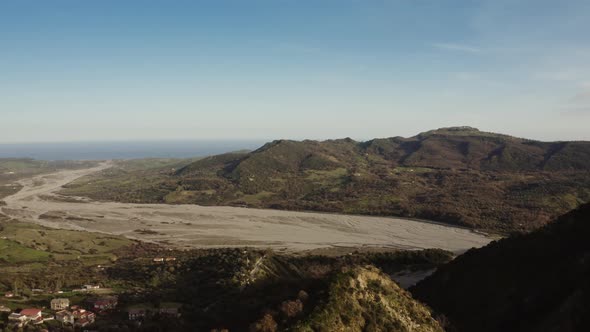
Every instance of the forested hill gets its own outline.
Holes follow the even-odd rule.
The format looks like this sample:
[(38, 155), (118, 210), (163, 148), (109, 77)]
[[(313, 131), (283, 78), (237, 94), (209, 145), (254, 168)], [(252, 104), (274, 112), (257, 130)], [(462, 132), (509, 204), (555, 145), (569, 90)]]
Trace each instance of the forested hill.
[[(254, 167), (261, 172), (292, 172), (319, 169), (327, 170), (342, 167), (357, 167), (361, 168), (378, 164), (385, 166), (425, 167), (443, 169), (501, 170), (516, 171), (543, 170), (547, 171), (590, 170), (590, 142), (543, 142), (512, 137), (505, 135), (484, 132), (468, 127), (451, 127), (426, 132), (410, 138), (397, 137), (371, 140), (366, 142), (357, 142), (351, 139), (320, 141), (301, 141), (279, 140), (268, 143), (254, 152), (243, 155), (223, 155), (233, 161), (225, 171), (233, 175)], [(181, 170), (180, 174), (190, 174), (192, 170), (201, 168), (203, 163), (207, 163), (207, 159)]]
[(421, 282), (411, 290), (413, 295), (447, 317), (454, 327), (447, 331), (552, 331), (569, 332), (590, 330), (590, 240), (590, 203), (559, 218), (553, 223), (530, 234), (512, 237), (495, 242), (483, 248), (471, 250), (438, 269), (435, 274)]
[(252, 152), (232, 153), (203, 158), (175, 170), (133, 189), (122, 181), (107, 180), (86, 188), (82, 183), (72, 184), (66, 193), (86, 195), (95, 198), (138, 202), (192, 203), (208, 205), (224, 205), (382, 215), (417, 217), (501, 232), (525, 231), (537, 228), (553, 218), (590, 200), (590, 142), (543, 142), (484, 132), (468, 127), (451, 127), (425, 132), (410, 138), (396, 137), (359, 142), (349, 139), (318, 141), (276, 140)]

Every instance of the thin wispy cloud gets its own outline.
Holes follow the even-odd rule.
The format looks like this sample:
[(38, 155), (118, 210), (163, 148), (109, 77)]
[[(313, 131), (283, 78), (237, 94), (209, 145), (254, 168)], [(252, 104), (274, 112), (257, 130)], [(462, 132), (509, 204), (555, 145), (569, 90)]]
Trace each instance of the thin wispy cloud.
[(586, 89), (579, 92), (569, 99), (561, 108), (562, 113), (572, 115), (590, 115), (590, 89)]
[(469, 45), (452, 43), (436, 43), (432, 44), (433, 47), (442, 50), (449, 51), (453, 51), (469, 53), (481, 53), (482, 51), (480, 48)]
[(577, 93), (576, 95), (572, 97), (572, 102), (577, 103), (586, 103), (590, 104), (590, 89), (588, 89), (588, 90)]

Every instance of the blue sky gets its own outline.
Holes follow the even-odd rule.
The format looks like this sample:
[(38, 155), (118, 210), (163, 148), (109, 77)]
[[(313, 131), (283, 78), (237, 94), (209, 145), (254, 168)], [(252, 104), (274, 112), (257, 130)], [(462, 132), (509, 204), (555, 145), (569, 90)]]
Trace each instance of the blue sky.
[(418, 132), (451, 125), (470, 125), (485, 130), (544, 140), (590, 139), (590, 1), (501, 0), (477, 1), (262, 0), (162, 1), (55, 1), (0, 1), (0, 142), (177, 139), (246, 139), (303, 138), (321, 139), (343, 137), (362, 139), (393, 136), (412, 136)]

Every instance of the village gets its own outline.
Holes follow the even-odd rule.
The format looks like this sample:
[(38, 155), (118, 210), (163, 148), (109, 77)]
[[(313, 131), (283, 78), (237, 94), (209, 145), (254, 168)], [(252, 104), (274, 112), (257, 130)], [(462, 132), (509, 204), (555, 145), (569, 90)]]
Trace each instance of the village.
[[(93, 324), (100, 319), (110, 322), (120, 319), (125, 319), (139, 325), (145, 320), (153, 317), (179, 319), (181, 305), (176, 303), (162, 303), (157, 308), (153, 305), (143, 304), (131, 305), (125, 308), (119, 307), (118, 296), (114, 295), (106, 295), (102, 296), (92, 296), (77, 304), (72, 304), (69, 298), (53, 298), (47, 303), (47, 307), (29, 307), (13, 310), (4, 305), (0, 305), (0, 317), (5, 318), (4, 324), (0, 321), (0, 326), (9, 331), (16, 331), (30, 325), (36, 325), (42, 327), (37, 331), (60, 331), (59, 327), (71, 327), (75, 330), (83, 328)], [(9, 291), (4, 296), (10, 298), (15, 296)]]
[[(151, 303), (127, 303), (123, 306), (119, 302), (119, 296), (111, 289), (105, 288), (98, 284), (86, 284), (74, 289), (65, 291), (51, 291), (40, 289), (32, 289), (30, 297), (21, 296), (18, 292), (12, 291), (5, 292), (0, 300), (0, 331), (94, 331), (93, 326), (104, 324), (114, 324), (120, 322), (135, 326), (141, 326), (143, 322), (152, 319), (171, 319), (178, 320), (181, 315), (181, 304), (168, 302), (155, 305)], [(176, 261), (175, 257), (156, 257), (151, 260), (153, 264)]]
[[(0, 304), (0, 313), (7, 315), (5, 325), (10, 331), (30, 325), (40, 325), (52, 322), (58, 322), (48, 325), (57, 326), (69, 325), (73, 327), (85, 327), (95, 322), (97, 315), (108, 316), (117, 308), (118, 302), (118, 297), (114, 295), (104, 296), (92, 297), (79, 304), (72, 304), (68, 298), (55, 298), (48, 302), (48, 307), (29, 307), (13, 310), (6, 306)], [(4, 297), (11, 298), (15, 297), (13, 292), (7, 292)]]

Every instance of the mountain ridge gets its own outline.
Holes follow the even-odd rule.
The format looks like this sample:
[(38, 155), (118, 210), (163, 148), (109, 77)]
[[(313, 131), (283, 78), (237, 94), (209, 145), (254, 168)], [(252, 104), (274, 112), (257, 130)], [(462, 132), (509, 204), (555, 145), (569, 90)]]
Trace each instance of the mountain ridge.
[[(510, 169), (529, 169), (534, 170), (557, 169), (561, 170), (570, 169), (590, 169), (590, 163), (575, 162), (565, 165), (548, 162), (556, 157), (563, 157), (559, 154), (568, 148), (578, 149), (572, 153), (582, 153), (582, 157), (590, 157), (590, 142), (584, 141), (568, 141), (546, 142), (481, 131), (476, 128), (464, 126), (462, 127), (447, 127), (423, 132), (408, 138), (399, 137), (377, 138), (366, 141), (356, 141), (349, 138), (325, 140), (321, 141), (313, 140), (295, 140), (281, 139), (272, 141), (251, 152), (251, 156), (262, 153), (282, 145), (295, 146), (307, 145), (311, 148), (324, 147), (323, 151), (308, 151), (308, 153), (320, 153), (328, 151), (331, 145), (349, 145), (358, 147), (358, 152), (365, 153), (375, 152), (382, 155), (388, 160), (396, 161), (397, 166), (421, 166), (437, 168), (453, 168)], [(527, 154), (530, 159), (527, 163), (519, 165), (509, 165), (507, 159), (512, 159), (512, 155)], [(423, 157), (424, 153), (434, 155), (441, 155), (447, 157), (454, 157), (455, 161), (446, 163), (440, 160)], [(473, 160), (477, 156), (480, 165), (464, 158), (471, 156)], [(398, 155), (397, 161), (392, 154)], [(492, 147), (485, 145), (496, 144)]]
[(427, 219), (502, 233), (528, 231), (543, 225), (564, 212), (590, 201), (590, 142), (544, 142), (485, 132), (471, 127), (449, 127), (429, 131), (407, 138), (394, 137), (358, 142), (349, 138), (320, 141), (274, 140), (249, 153), (229, 153), (203, 158), (170, 171), (163, 171), (139, 189), (126, 187), (123, 174), (120, 182), (93, 177), (102, 187), (89, 188), (80, 182), (69, 185), (64, 192), (70, 194), (82, 193), (92, 198), (136, 202), (163, 203), (192, 203), (204, 205), (226, 205), (250, 207), (398, 216)]

